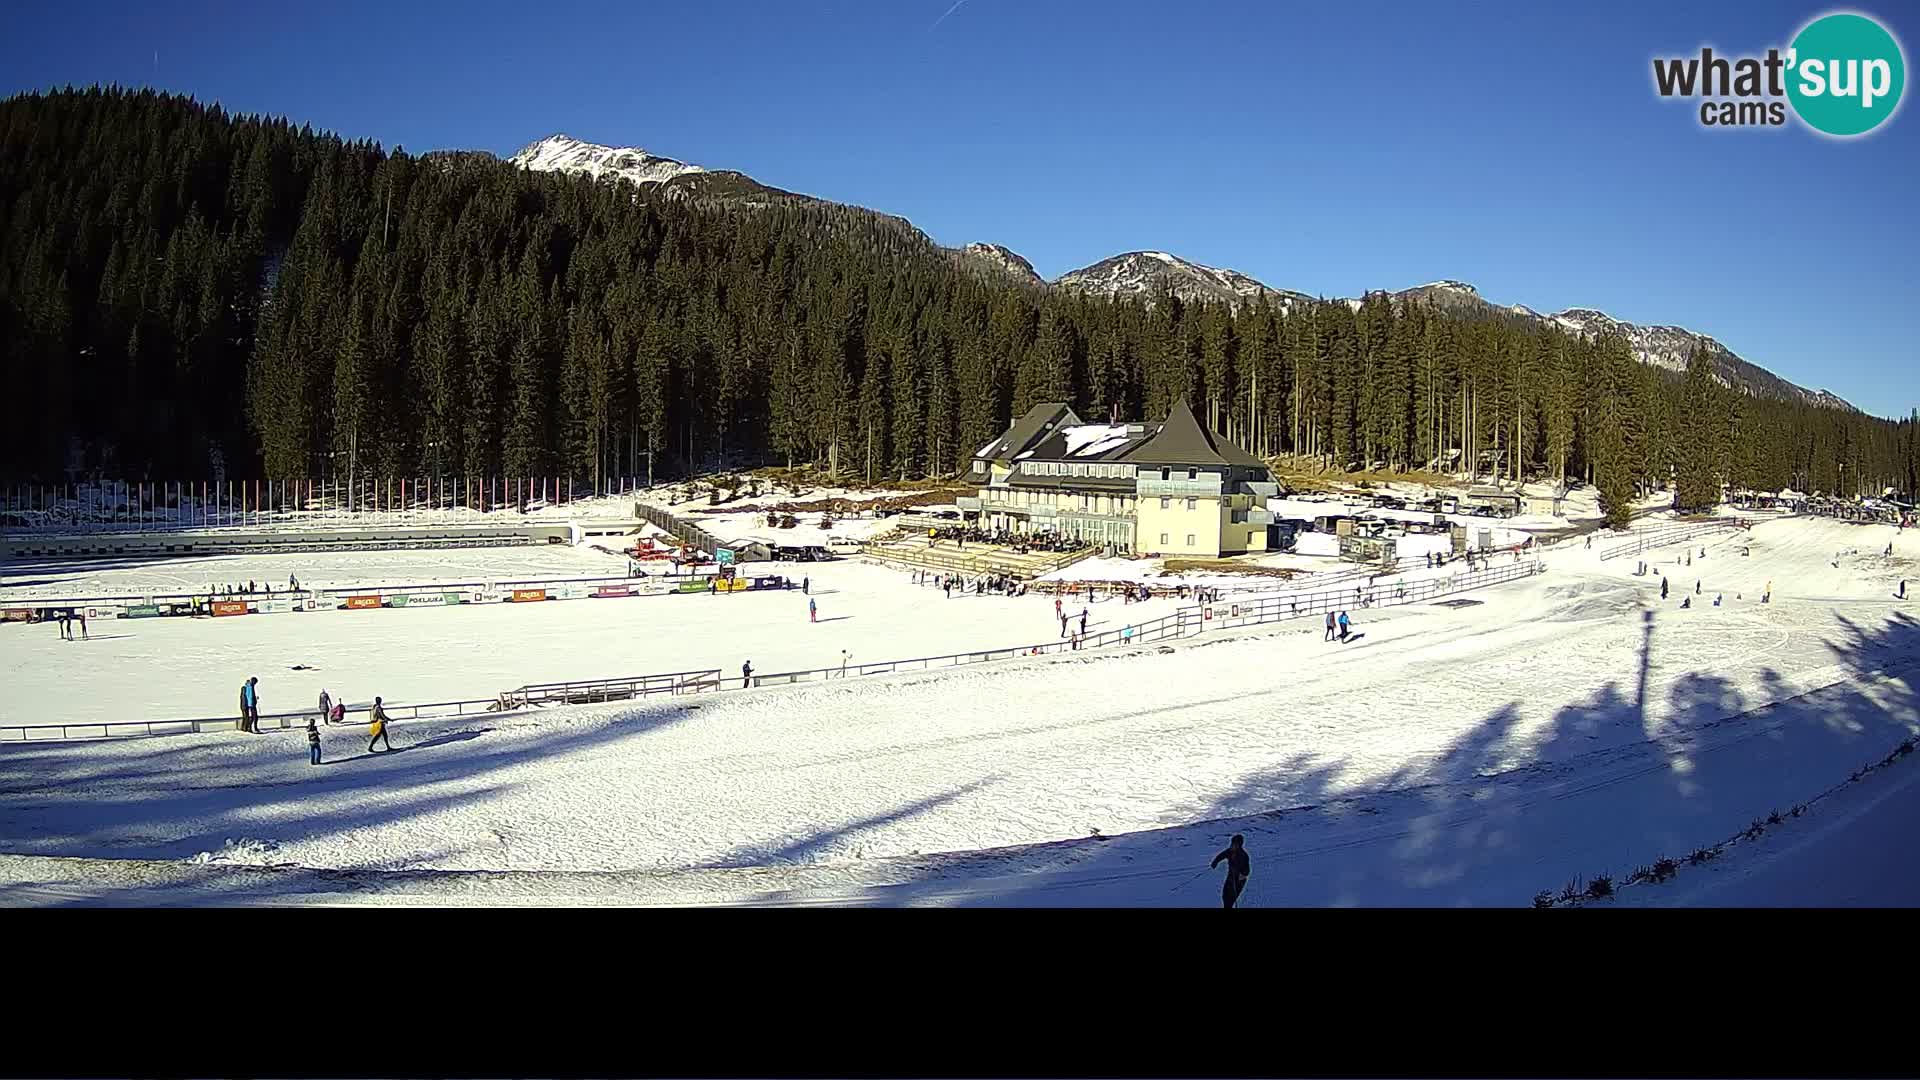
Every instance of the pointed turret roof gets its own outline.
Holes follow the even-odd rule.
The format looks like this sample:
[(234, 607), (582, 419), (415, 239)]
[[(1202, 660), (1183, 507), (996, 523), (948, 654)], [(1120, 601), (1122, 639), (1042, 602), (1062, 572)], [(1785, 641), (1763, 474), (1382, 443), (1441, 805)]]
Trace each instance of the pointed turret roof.
[(1144, 464), (1226, 465), (1265, 468), (1265, 463), (1227, 439), (1207, 432), (1199, 423), (1183, 397), (1174, 405), (1159, 432), (1127, 457), (1127, 461)]

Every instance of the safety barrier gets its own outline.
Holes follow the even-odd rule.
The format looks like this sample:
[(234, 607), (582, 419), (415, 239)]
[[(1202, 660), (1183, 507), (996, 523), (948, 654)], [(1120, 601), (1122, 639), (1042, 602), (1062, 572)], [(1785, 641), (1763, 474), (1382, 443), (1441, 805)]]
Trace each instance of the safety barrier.
[(1633, 538), (1602, 550), (1599, 557), (1601, 561), (1639, 554), (1652, 549), (1686, 541), (1702, 536), (1746, 529), (1749, 524), (1738, 518), (1718, 518), (1709, 521), (1687, 522), (1672, 522), (1632, 529)]
[[(170, 735), (236, 730), (240, 724), (237, 712), (226, 716), (142, 721), (107, 721), (49, 724), (0, 725), (0, 742), (28, 742), (74, 740), (91, 740)], [(467, 716), (495, 715), (503, 711), (497, 698), (413, 704), (381, 703), (389, 721), (400, 722)], [(313, 709), (260, 715), (260, 730), (299, 728), (318, 716), (317, 702)], [(372, 702), (346, 706), (346, 717), (370, 713)], [(348, 719), (342, 724), (360, 724), (368, 721)]]
[(720, 689), (720, 669), (704, 669), (694, 671), (600, 679), (531, 684), (503, 692), (497, 700), (503, 707), (516, 708), (538, 705), (590, 703), (629, 699), (665, 693), (674, 694), (705, 692)]

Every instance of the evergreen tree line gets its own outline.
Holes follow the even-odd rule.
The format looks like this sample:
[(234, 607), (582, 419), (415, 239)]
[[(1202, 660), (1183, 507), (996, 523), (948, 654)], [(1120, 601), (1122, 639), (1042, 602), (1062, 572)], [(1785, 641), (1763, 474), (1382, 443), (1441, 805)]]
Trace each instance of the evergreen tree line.
[(1596, 482), (1610, 506), (1678, 478), (1685, 503), (1704, 505), (1719, 485), (1852, 492), (1916, 488), (1916, 423), (1749, 395), (1718, 384), (1702, 357), (1683, 378), (1637, 362), (1622, 339), (1587, 340), (1535, 322), (1453, 314), (1376, 293), (1359, 302), (1188, 304), (1167, 293), (1140, 302), (1029, 288), (964, 266), (897, 218), (761, 189), (750, 193), (535, 174), (478, 154), (411, 155), (156, 93), (98, 88), (19, 96), (0, 104), (0, 201), (7, 234), (0, 260), (0, 333), (18, 408), (0, 433), (0, 470), (14, 480), (55, 480), (75, 465), (135, 480), (204, 476), (216, 461), (233, 477), (310, 478), (357, 467), (364, 475), (569, 475), (579, 480), (771, 462), (832, 464), (854, 478), (948, 476), (1036, 401), (1067, 400), (1085, 418), (1159, 419), (1182, 398), (1214, 429), (1267, 456), (1297, 455), (1340, 469), (1457, 469)]

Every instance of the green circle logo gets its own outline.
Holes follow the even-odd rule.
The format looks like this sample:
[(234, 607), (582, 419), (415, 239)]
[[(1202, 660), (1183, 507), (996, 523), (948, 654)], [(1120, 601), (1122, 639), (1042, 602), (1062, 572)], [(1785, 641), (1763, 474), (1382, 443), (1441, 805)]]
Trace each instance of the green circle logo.
[(1808, 24), (1793, 40), (1789, 53), (1788, 96), (1795, 111), (1810, 127), (1829, 135), (1847, 137), (1868, 133), (1889, 118), (1897, 108), (1904, 88), (1904, 57), (1898, 41), (1875, 20), (1852, 12), (1826, 15)]

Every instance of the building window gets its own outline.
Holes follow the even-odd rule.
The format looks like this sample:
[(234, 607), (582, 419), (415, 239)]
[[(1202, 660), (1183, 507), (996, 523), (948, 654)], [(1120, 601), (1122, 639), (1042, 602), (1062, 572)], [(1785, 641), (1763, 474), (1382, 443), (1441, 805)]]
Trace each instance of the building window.
[(1197, 509), (1197, 498), (1193, 497), (1188, 497), (1186, 500), (1186, 510), (1191, 511)]
[(1160, 500), (1160, 508), (1164, 510), (1170, 508), (1171, 504), (1171, 498), (1163, 496)]
[(1195, 546), (1196, 541), (1195, 534), (1186, 534), (1186, 544), (1189, 548)]
[(1169, 534), (1163, 532), (1160, 534), (1159, 539), (1160, 544), (1164, 546), (1168, 544), (1168, 538)]
[(1170, 479), (1170, 467), (1163, 467), (1160, 469), (1162, 481)]

